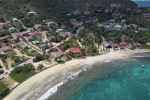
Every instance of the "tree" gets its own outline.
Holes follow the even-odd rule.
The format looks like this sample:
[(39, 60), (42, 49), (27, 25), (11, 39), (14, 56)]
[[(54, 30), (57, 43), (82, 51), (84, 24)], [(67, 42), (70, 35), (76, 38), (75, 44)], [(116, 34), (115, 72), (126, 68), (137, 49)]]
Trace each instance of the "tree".
[(30, 77), (35, 74), (34, 68), (32, 64), (27, 64), (21, 67), (15, 68), (10, 75), (12, 78), (18, 82), (22, 82), (29, 78)]

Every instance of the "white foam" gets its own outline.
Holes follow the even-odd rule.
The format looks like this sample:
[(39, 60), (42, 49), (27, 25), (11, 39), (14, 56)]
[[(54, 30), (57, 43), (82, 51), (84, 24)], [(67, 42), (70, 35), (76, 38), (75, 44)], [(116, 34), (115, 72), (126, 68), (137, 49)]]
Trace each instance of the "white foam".
[(55, 85), (55, 86), (51, 88), (38, 99), (39, 100), (44, 100), (49, 99), (47, 98), (51, 96), (58, 91), (58, 88), (64, 84), (64, 82), (61, 82)]
[(58, 88), (62, 86), (68, 82), (70, 81), (68, 80), (72, 80), (76, 78), (77, 78), (82, 71), (80, 69), (78, 72), (74, 73), (69, 73), (70, 75), (65, 79), (61, 82), (57, 84), (51, 88), (38, 99), (36, 100), (46, 100), (51, 96), (55, 94), (58, 90)]

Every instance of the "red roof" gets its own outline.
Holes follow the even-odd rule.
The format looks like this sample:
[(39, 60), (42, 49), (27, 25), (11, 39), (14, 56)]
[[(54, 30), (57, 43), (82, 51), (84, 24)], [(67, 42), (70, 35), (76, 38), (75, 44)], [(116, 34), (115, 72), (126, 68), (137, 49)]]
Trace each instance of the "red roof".
[(121, 48), (124, 48), (128, 46), (128, 43), (124, 42), (121, 42), (120, 45)]
[(79, 48), (71, 48), (68, 50), (72, 53), (81, 53), (81, 49)]

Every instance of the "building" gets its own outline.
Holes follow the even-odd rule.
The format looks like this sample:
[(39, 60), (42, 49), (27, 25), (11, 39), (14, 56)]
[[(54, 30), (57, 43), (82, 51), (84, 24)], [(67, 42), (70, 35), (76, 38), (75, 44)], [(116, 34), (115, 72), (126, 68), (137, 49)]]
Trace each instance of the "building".
[(36, 32), (24, 32), (12, 34), (12, 36), (14, 39), (18, 39), (22, 37), (27, 39), (28, 40), (29, 40), (36, 36), (40, 36), (42, 34), (39, 32), (34, 31)]
[(78, 57), (82, 56), (82, 52), (80, 48), (76, 47), (74, 48), (69, 48), (67, 51), (70, 56), (74, 57)]
[(14, 45), (8, 42), (5, 43), (5, 41), (0, 41), (0, 53), (6, 52), (10, 50), (12, 50), (12, 46), (10, 45)]
[(124, 49), (128, 48), (128, 43), (126, 42), (121, 42), (120, 45), (120, 49)]
[(143, 15), (146, 20), (150, 22), (150, 13), (144, 13)]

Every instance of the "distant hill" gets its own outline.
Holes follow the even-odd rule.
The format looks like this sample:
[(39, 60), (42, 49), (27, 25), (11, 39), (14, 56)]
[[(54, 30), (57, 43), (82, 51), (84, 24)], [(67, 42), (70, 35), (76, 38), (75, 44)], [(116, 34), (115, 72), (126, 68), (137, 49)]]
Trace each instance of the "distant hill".
[(95, 8), (96, 7), (101, 7), (108, 8), (111, 6), (109, 5), (115, 4), (120, 5), (122, 9), (131, 8), (135, 8), (137, 6), (133, 1), (127, 0), (48, 0), (49, 2), (49, 12), (54, 12), (55, 15), (56, 11), (58, 13), (60, 13), (72, 11), (76, 10), (83, 11), (87, 9), (91, 10)]
[(121, 8), (124, 9), (129, 7), (130, 8), (135, 8), (136, 6), (137, 5), (133, 2), (129, 0), (0, 0), (0, 16), (10, 17), (14, 16), (18, 16), (21, 17), (21, 16), (24, 12), (24, 10), (32, 9), (37, 11), (43, 15), (49, 16), (53, 16), (62, 14), (66, 12), (77, 10), (79, 10), (83, 11), (87, 9), (93, 9), (95, 7), (108, 7), (112, 4), (117, 4), (121, 5)]

